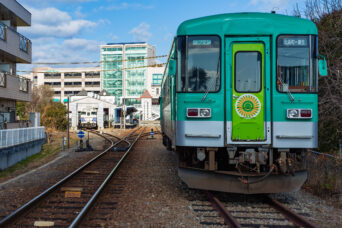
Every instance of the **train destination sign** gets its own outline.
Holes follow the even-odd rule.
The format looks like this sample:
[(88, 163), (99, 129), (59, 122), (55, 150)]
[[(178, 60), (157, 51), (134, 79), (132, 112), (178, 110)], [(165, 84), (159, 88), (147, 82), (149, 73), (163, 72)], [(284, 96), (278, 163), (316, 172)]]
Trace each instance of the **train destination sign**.
[(285, 38), (281, 38), (282, 43), (281, 41), (280, 43), (281, 45), (290, 47), (307, 47), (308, 45), (308, 38), (302, 37), (283, 37)]
[(211, 45), (211, 40), (193, 40), (192, 43), (194, 45)]

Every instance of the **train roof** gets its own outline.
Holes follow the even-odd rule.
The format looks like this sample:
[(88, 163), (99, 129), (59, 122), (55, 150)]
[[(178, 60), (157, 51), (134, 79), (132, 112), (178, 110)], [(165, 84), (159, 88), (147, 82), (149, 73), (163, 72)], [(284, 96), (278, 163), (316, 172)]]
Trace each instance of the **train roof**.
[(312, 21), (302, 18), (270, 13), (230, 13), (228, 14), (223, 14), (203, 17), (184, 21), (178, 28), (177, 35), (191, 35), (216, 34), (224, 36), (225, 35), (266, 35), (289, 34), (317, 34), (317, 27)]

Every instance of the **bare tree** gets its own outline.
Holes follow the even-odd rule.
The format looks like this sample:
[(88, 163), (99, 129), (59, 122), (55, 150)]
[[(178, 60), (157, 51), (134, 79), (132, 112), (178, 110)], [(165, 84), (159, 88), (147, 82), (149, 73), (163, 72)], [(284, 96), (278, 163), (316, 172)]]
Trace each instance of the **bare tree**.
[[(303, 12), (306, 18), (310, 19), (317, 25), (319, 37), (319, 53), (326, 57), (328, 65), (328, 77), (320, 78), (319, 81), (319, 127), (320, 149), (323, 151), (333, 151), (337, 150), (338, 136), (337, 131), (342, 129), (342, 0), (306, 0)], [(294, 15), (301, 16), (301, 12), (297, 4), (294, 10)]]
[(41, 86), (33, 88), (32, 95), (32, 101), (29, 103), (28, 104), (27, 111), (30, 112), (42, 112), (44, 109), (44, 107), (53, 102), (53, 98), (54, 92), (52, 88), (50, 86), (46, 85), (41, 85)]

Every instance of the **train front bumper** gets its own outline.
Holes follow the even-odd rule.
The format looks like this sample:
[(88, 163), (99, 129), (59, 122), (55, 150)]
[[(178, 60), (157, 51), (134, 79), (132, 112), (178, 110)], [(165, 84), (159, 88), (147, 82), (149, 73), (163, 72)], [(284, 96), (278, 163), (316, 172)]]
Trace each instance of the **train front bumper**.
[[(182, 180), (186, 183), (189, 188), (226, 192), (237, 193), (252, 194), (276, 193), (297, 191), (303, 185), (307, 178), (307, 171), (297, 171), (294, 176), (290, 175), (285, 175), (281, 174), (277, 175), (271, 175), (265, 179), (263, 181), (251, 184), (245, 184), (240, 181), (237, 176), (230, 175), (212, 172), (188, 169), (184, 168), (178, 168), (178, 174)], [(259, 177), (247, 177), (247, 181), (251, 181), (261, 178)]]

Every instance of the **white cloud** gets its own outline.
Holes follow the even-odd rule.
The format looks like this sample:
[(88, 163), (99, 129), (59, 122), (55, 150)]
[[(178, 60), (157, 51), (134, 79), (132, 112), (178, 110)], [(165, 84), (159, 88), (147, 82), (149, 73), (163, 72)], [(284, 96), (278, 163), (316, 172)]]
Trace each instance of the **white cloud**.
[(32, 14), (32, 26), (27, 28), (21, 28), (20, 30), (22, 31), (30, 37), (36, 38), (39, 37), (54, 37), (65, 38), (74, 36), (78, 34), (82, 31), (96, 27), (97, 23), (87, 20), (73, 20), (71, 16), (66, 12), (61, 11), (55, 8), (47, 8), (39, 10), (40, 9), (30, 8), (29, 10)]
[[(55, 38), (47, 38), (43, 37), (45, 38), (32, 39), (33, 48), (32, 53), (33, 63), (41, 62), (58, 63), (84, 62), (95, 61), (99, 61), (100, 48), (99, 46), (105, 42), (99, 42), (99, 41), (76, 38), (68, 39), (61, 41)], [(19, 71), (32, 71), (33, 68), (38, 67), (46, 66), (47, 65), (25, 64), (18, 64), (18, 73), (23, 74)], [(94, 64), (88, 64), (84, 65), (80, 64), (66, 65), (49, 65), (52, 67), (72, 67), (93, 66), (97, 66), (98, 63)]]
[(75, 51), (84, 51), (95, 52), (99, 52), (99, 48), (100, 44), (98, 41), (92, 40), (82, 39), (78, 38), (74, 38), (72, 39), (64, 40), (64, 41), (62, 46), (66, 48), (67, 49), (71, 49)]
[(121, 4), (117, 5), (112, 5), (107, 7), (106, 6), (107, 10), (114, 10), (131, 9), (150, 9), (155, 8), (151, 5), (145, 5), (138, 3), (132, 3), (122, 2)]
[(138, 26), (133, 28), (129, 33), (130, 34), (134, 35), (133, 36), (134, 41), (143, 41), (147, 42), (152, 36), (152, 33), (149, 32), (150, 25), (144, 22), (143, 22), (138, 25)]
[[(55, 2), (59, 2), (74, 3), (78, 3), (91, 2), (95, 2), (99, 0), (43, 0), (43, 2), (48, 3), (49, 1), (53, 3)], [(17, 0), (19, 3), (24, 4), (29, 4), (33, 2), (43, 3), (42, 2), (42, 0)]]
[(74, 13), (76, 17), (82, 18), (86, 16), (84, 15), (86, 14), (82, 13), (82, 7), (80, 6), (78, 6), (75, 11)]
[(111, 38), (111, 40), (118, 40), (120, 38), (116, 35), (112, 35)]
[(120, 4), (116, 4), (105, 6), (101, 6), (93, 10), (96, 11), (96, 12), (106, 10), (110, 11), (119, 10), (136, 9), (140, 10), (143, 9), (152, 9), (155, 7), (152, 5), (146, 5), (138, 3), (131, 3), (123, 2)]

